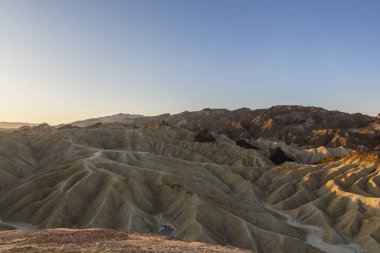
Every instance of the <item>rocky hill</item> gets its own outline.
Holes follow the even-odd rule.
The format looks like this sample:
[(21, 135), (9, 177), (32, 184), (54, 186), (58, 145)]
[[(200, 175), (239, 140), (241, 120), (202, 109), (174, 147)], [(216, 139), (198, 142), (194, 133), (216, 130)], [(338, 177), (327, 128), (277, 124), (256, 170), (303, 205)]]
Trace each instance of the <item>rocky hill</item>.
[(36, 131), (29, 129), (13, 132), (0, 133), (0, 225), (3, 229), (38, 228), (42, 229), (59, 228), (108, 228), (160, 234), (184, 241), (236, 246), (258, 252), (296, 253), (301, 252), (380, 252), (380, 221), (378, 211), (380, 207), (379, 177), (380, 173), (379, 157), (375, 154), (351, 153), (340, 159), (314, 165), (291, 162), (275, 165), (262, 150), (241, 148), (228, 138), (215, 134), (212, 141), (203, 142), (196, 138), (198, 133), (179, 128), (156, 124), (144, 127), (105, 124), (92, 128), (49, 128), (45, 125)]
[[(380, 121), (379, 117), (372, 117), (358, 113), (352, 114), (336, 111), (329, 111), (322, 108), (314, 107), (292, 106), (275, 106), (268, 109), (261, 109), (253, 110), (246, 108), (231, 111), (224, 109), (204, 109), (200, 111), (190, 112), (184, 112), (173, 115), (167, 114), (151, 117), (142, 117), (130, 118), (126, 114), (127, 120), (120, 116), (108, 118), (108, 122), (116, 122), (133, 125), (146, 125), (156, 123), (165, 123), (174, 127), (181, 127), (191, 131), (197, 131), (206, 129), (214, 131), (220, 134), (224, 134), (232, 139), (256, 139), (261, 137), (276, 141), (281, 140), (288, 144), (293, 143), (305, 147), (317, 147), (321, 146), (332, 147), (342, 147), (364, 151), (380, 151)], [(101, 119), (98, 120), (94, 119), (90, 123), (102, 123)]]
[(95, 124), (102, 123), (102, 124), (107, 123), (112, 123), (116, 122), (129, 123), (133, 122), (133, 120), (138, 118), (145, 117), (141, 115), (136, 115), (119, 113), (119, 114), (108, 116), (83, 120), (73, 122), (71, 125), (81, 127), (87, 127)]

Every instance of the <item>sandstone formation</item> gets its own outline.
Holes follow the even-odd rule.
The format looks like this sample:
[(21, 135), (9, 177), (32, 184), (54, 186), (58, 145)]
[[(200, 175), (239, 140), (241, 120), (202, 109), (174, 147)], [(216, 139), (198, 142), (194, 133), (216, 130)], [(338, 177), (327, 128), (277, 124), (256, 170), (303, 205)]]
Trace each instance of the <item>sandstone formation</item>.
[[(308, 164), (314, 164), (318, 163), (322, 160), (327, 159), (332, 159), (337, 160), (347, 155), (353, 151), (353, 150), (345, 148), (329, 148), (322, 146), (315, 148), (302, 148), (297, 146), (293, 144), (289, 145), (282, 141), (273, 141), (262, 138), (255, 139), (257, 140), (250, 141), (251, 144), (261, 150), (272, 150), (280, 149), (286, 156), (288, 161), (295, 161), (299, 163)], [(270, 156), (270, 152), (269, 154), (266, 156)]]
[(242, 148), (225, 136), (214, 134), (215, 141), (200, 143), (194, 140), (197, 133), (180, 128), (157, 125), (146, 127), (128, 127), (118, 124), (104, 124), (94, 128), (65, 128), (58, 130), (44, 125), (36, 130), (0, 133), (0, 224), (3, 229), (33, 227), (44, 229), (57, 228), (112, 228), (132, 231), (161, 233), (183, 241), (230, 245), (259, 252), (380, 252), (380, 221), (379, 158), (377, 154), (351, 153), (339, 160), (328, 163), (308, 165), (294, 162), (286, 162), (277, 166), (266, 156), (265, 151)]
[[(380, 151), (380, 122), (379, 117), (373, 117), (357, 113), (352, 114), (335, 111), (329, 111), (325, 109), (317, 107), (289, 106), (274, 106), (268, 109), (261, 109), (253, 110), (246, 108), (231, 111), (224, 109), (204, 109), (200, 111), (190, 112), (183, 112), (175, 115), (165, 114), (152, 117), (145, 117), (141, 116), (131, 117), (131, 115), (124, 114), (105, 117), (107, 123), (116, 122), (127, 124), (133, 124), (146, 125), (164, 121), (173, 127), (181, 127), (194, 132), (205, 129), (214, 131), (220, 134), (224, 134), (231, 139), (256, 139), (261, 137), (275, 141), (283, 141), (288, 144), (293, 143), (303, 147), (317, 147), (321, 146), (332, 147), (341, 147), (363, 151)], [(91, 119), (91, 123), (104, 123), (104, 118)], [(71, 123), (78, 126), (83, 126), (87, 124), (87, 120)]]

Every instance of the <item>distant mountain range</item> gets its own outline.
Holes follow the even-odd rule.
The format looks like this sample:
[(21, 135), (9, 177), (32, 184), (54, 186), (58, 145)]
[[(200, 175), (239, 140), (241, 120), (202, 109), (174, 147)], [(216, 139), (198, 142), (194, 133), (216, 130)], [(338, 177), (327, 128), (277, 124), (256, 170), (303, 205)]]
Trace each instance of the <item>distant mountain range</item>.
[[(320, 108), (284, 106), (261, 110), (240, 109), (235, 111), (206, 109), (198, 112), (185, 112), (180, 114), (129, 118), (116, 116), (122, 123), (113, 122), (112, 118), (82, 127), (69, 124), (60, 127), (43, 124), (33, 127), (23, 127), (17, 130), (0, 132), (0, 230), (18, 229), (87, 228), (108, 228), (157, 234), (194, 243), (197, 252), (211, 252), (198, 242), (233, 246), (259, 253), (335, 253), (380, 253), (380, 155), (331, 147), (301, 148), (296, 145), (257, 137), (266, 136), (309, 145), (323, 143), (370, 148), (378, 144), (378, 119), (364, 115), (330, 112)], [(68, 245), (83, 249), (73, 243), (92, 239), (88, 245), (100, 245), (99, 253), (110, 249), (94, 239), (101, 238), (126, 251), (131, 251), (129, 240), (122, 243), (83, 230), (84, 236), (55, 234)], [(50, 248), (53, 239), (40, 233), (50, 234), (50, 230), (45, 231), (35, 230), (34, 234), (17, 233), (33, 238), (33, 248), (39, 242), (48, 242)], [(16, 237), (0, 233), (0, 252), (7, 245), (14, 250)], [(27, 252), (34, 252), (31, 247), (23, 246)], [(148, 241), (156, 244), (157, 235)], [(24, 237), (16, 241), (26, 245)], [(37, 252), (52, 252), (43, 248)], [(190, 131), (185, 129), (203, 129), (200, 131)]]
[(23, 126), (36, 126), (37, 124), (24, 123), (20, 122), (0, 122), (0, 128), (7, 129), (14, 129), (19, 128)]
[(131, 122), (131, 120), (138, 118), (145, 117), (142, 115), (136, 115), (119, 113), (115, 115), (102, 117), (94, 118), (78, 121), (72, 123), (70, 124), (76, 126), (81, 127), (85, 127), (93, 125), (99, 123), (109, 123), (120, 122), (127, 123)]
[[(251, 140), (261, 138), (283, 141), (288, 144), (293, 143), (305, 147), (317, 147), (321, 146), (332, 147), (342, 147), (364, 151), (380, 151), (380, 116), (373, 117), (359, 113), (352, 114), (338, 111), (331, 111), (317, 107), (307, 107), (295, 105), (280, 105), (265, 109), (252, 110), (248, 108), (243, 108), (231, 111), (226, 109), (212, 109), (208, 108), (198, 111), (191, 112), (187, 111), (177, 114), (165, 114), (154, 116), (133, 115), (120, 113), (115, 115), (76, 121), (66, 125), (59, 125), (58, 128), (89, 127), (101, 124), (122, 124), (126, 126), (144, 126), (154, 124), (163, 124), (178, 128), (183, 128), (190, 131), (210, 130), (225, 135), (231, 139), (246, 139)], [(23, 123), (13, 123), (1, 122), (0, 128), (17, 128), (21, 126), (33, 126), (33, 124)]]
[(335, 147), (343, 147), (362, 150), (375, 150), (380, 151), (380, 116), (374, 117), (357, 113), (352, 114), (336, 111), (331, 111), (317, 107), (309, 107), (281, 105), (283, 106), (274, 106), (268, 109), (260, 109), (252, 110), (248, 108), (243, 108), (231, 111), (224, 109), (211, 109), (207, 108), (200, 111), (189, 112), (187, 111), (174, 115), (166, 114), (155, 116), (147, 116), (123, 114), (119, 114), (111, 116), (80, 121), (70, 123), (74, 126), (85, 127), (96, 124), (113, 123), (118, 123), (130, 125), (166, 124), (170, 126), (184, 128), (191, 131), (197, 131), (205, 129), (211, 130), (220, 134), (224, 134), (231, 139), (256, 139), (261, 137), (276, 140), (282, 140), (289, 144), (294, 143), (301, 146), (307, 146), (316, 147), (320, 146)]

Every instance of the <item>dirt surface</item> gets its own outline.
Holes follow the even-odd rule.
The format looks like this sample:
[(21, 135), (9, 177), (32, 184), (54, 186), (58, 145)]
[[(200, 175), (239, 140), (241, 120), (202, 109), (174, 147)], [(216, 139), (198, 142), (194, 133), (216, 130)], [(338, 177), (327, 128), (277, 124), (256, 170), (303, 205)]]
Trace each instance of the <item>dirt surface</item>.
[(50, 229), (46, 230), (14, 230), (0, 231), (0, 252), (26, 252), (30, 253), (49, 252), (120, 252), (222, 252), (229, 252), (233, 253), (242, 252), (253, 252), (230, 247), (226, 247), (195, 242), (189, 243), (175, 240), (162, 236), (154, 234), (129, 232), (106, 229)]

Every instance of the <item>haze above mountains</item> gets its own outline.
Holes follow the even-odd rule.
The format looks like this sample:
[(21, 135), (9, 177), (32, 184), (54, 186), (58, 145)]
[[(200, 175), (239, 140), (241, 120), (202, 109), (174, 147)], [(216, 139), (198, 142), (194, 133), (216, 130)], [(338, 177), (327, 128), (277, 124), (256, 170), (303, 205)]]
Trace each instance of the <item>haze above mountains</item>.
[(0, 122), (0, 129), (14, 129), (19, 128), (23, 126), (36, 126), (37, 124), (24, 123), (20, 122)]

